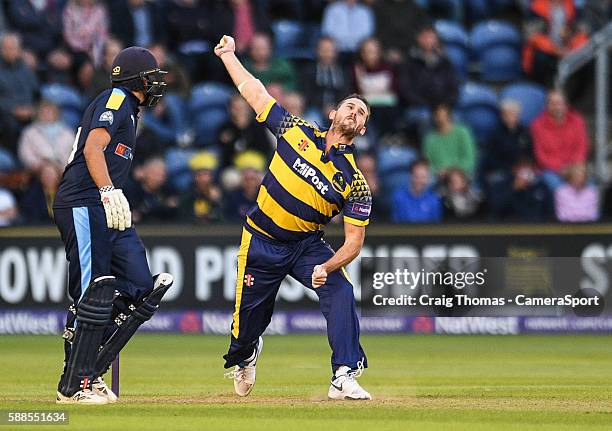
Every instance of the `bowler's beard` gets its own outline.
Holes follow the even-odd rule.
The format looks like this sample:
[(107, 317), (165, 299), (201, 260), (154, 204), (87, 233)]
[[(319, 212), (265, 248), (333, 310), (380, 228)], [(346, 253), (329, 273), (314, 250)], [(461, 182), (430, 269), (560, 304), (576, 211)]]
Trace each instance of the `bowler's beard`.
[(331, 129), (338, 134), (343, 137), (350, 141), (359, 135), (359, 131), (360, 127), (354, 119), (353, 121), (353, 125), (344, 121), (334, 121), (332, 124)]

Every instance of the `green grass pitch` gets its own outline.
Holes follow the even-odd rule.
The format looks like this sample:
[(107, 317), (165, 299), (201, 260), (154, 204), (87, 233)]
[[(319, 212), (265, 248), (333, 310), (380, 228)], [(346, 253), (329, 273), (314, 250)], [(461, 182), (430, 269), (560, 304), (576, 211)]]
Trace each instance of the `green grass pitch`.
[(62, 358), (61, 338), (46, 336), (0, 336), (0, 410), (69, 410), (70, 426), (0, 426), (0, 429), (97, 430), (250, 430), (351, 430), (612, 430), (612, 336), (363, 336), (363, 343), (371, 364), (359, 381), (376, 399), (371, 402), (333, 402), (326, 400), (329, 378), (329, 349), (325, 336), (268, 336), (258, 366), (257, 383), (250, 397), (240, 399), (234, 395), (231, 380), (223, 379), (222, 356), (227, 346), (227, 337), (195, 335), (141, 335), (135, 337), (122, 354), (121, 372), (122, 396), (119, 404), (106, 406), (55, 406), (54, 392)]

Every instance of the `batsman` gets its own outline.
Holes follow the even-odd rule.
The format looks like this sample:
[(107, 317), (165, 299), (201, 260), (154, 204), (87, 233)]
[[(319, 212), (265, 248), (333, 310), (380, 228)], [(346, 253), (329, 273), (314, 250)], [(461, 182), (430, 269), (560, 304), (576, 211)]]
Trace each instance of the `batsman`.
[(132, 224), (129, 204), (121, 189), (127, 180), (134, 153), (137, 123), (140, 106), (150, 107), (155, 105), (163, 95), (165, 71), (161, 71), (154, 56), (146, 48), (130, 47), (121, 51), (114, 60), (110, 78), (112, 88), (101, 92), (85, 110), (77, 131), (73, 149), (64, 172), (54, 204), (54, 220), (60, 232), (69, 265), (68, 275), (69, 293), (73, 301), (68, 312), (64, 338), (65, 355), (64, 368), (57, 389), (57, 403), (104, 404), (117, 401), (117, 397), (105, 383), (102, 377), (114, 359), (142, 323), (150, 319), (157, 309), (164, 294), (173, 283), (172, 275), (164, 273), (152, 277), (147, 261), (145, 249)]
[[(235, 305), (229, 350), (225, 357), (225, 368), (236, 367), (227, 376), (233, 378), (235, 391), (240, 396), (248, 396), (255, 383), (257, 361), (263, 346), (262, 335), (271, 320), (276, 296), (282, 281), (288, 274), (315, 291), (319, 299), (320, 308), (327, 322), (327, 333), (331, 350), (332, 378), (328, 393), (330, 399), (370, 400), (372, 396), (355, 381), (367, 366), (367, 361), (359, 340), (359, 324), (352, 284), (343, 268), (360, 254), (370, 213), (372, 201), (370, 189), (355, 162), (353, 142), (356, 137), (365, 133), (370, 110), (367, 100), (358, 94), (347, 95), (329, 115), (330, 130), (322, 130), (289, 113), (270, 96), (263, 85), (245, 69), (235, 55), (234, 39), (225, 35), (215, 49), (240, 93), (255, 111), (257, 121), (264, 123), (277, 139), (277, 148), (261, 186), (255, 205), (248, 211), (238, 254), (238, 268)], [(324, 242), (321, 227), (342, 211), (345, 235), (344, 244), (335, 252)]]

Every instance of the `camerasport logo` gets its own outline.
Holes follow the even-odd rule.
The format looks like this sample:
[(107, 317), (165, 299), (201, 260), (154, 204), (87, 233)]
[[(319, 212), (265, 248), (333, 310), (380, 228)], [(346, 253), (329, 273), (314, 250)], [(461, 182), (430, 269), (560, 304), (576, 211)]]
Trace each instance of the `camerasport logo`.
[(127, 160), (132, 160), (133, 158), (133, 153), (131, 148), (121, 143), (118, 143), (116, 148), (115, 150), (115, 154)]

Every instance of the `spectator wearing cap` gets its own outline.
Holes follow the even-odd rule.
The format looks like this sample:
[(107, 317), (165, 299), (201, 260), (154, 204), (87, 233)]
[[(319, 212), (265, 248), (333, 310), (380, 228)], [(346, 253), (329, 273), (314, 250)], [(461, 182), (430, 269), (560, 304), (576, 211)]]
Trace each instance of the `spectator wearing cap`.
[(410, 182), (408, 187), (401, 187), (394, 191), (391, 204), (392, 208), (391, 213), (391, 220), (395, 223), (436, 223), (441, 221), (442, 217), (442, 206), (440, 198), (433, 190), (431, 186), (431, 179), (428, 160), (420, 159), (412, 163), (410, 170)]
[(274, 148), (269, 136), (265, 129), (259, 126), (253, 119), (252, 110), (242, 96), (237, 94), (232, 97), (228, 106), (229, 114), (229, 120), (219, 128), (217, 141), (221, 151), (221, 168), (225, 168), (232, 165), (236, 156), (245, 151), (253, 151), (259, 153), (265, 160), (269, 160), (273, 154)]
[(588, 183), (586, 166), (582, 163), (570, 165), (567, 171), (566, 182), (557, 188), (554, 195), (556, 216), (559, 221), (568, 222), (591, 222), (599, 220), (599, 192), (596, 186)]
[(297, 87), (297, 75), (295, 70), (290, 62), (282, 58), (274, 57), (272, 47), (272, 41), (269, 35), (264, 33), (257, 33), (252, 38), (249, 52), (249, 56), (244, 63), (246, 68), (258, 79), (266, 86), (274, 83), (282, 86), (283, 90), (288, 91), (295, 91)]
[(58, 172), (65, 167), (72, 149), (75, 136), (73, 131), (61, 121), (59, 108), (54, 102), (43, 100), (39, 103), (35, 121), (24, 129), (18, 143), (18, 156), (24, 167), (32, 171), (37, 171), (45, 165), (52, 164)]
[(476, 147), (473, 136), (468, 128), (460, 124), (455, 124), (452, 119), (450, 109), (447, 105), (442, 104), (436, 107), (433, 114), (433, 119), (436, 129), (426, 134), (423, 151), (424, 157), (430, 162), (433, 173), (443, 180), (446, 175), (449, 168), (458, 168), (471, 177), (474, 172), (476, 164)]
[(156, 157), (152, 157), (145, 161), (142, 165), (135, 168), (133, 180), (128, 183), (125, 188), (125, 194), (130, 204), (132, 212), (132, 218), (135, 223), (142, 222), (162, 222), (172, 220), (176, 217), (177, 213), (178, 199), (166, 188), (167, 174), (165, 162), (162, 158)]
[(374, 14), (369, 6), (358, 2), (357, 0), (340, 0), (329, 4), (324, 10), (321, 29), (323, 35), (329, 36), (335, 40), (339, 50), (346, 59), (350, 58), (353, 54), (357, 52), (361, 43), (366, 39), (373, 36), (375, 31), (375, 19)]
[(548, 95), (546, 108), (534, 121), (531, 126), (531, 133), (533, 141), (535, 158), (538, 166), (542, 171), (543, 179), (553, 192), (562, 182), (562, 176), (565, 169), (572, 164), (584, 163), (587, 158), (589, 147), (589, 139), (584, 119), (581, 114), (569, 107), (564, 94), (554, 89)]
[(237, 189), (231, 191), (226, 194), (225, 199), (224, 212), (225, 220), (229, 222), (244, 222), (248, 211), (255, 205), (260, 186), (263, 178), (263, 172), (266, 166), (266, 159), (259, 153), (251, 151), (247, 151), (238, 155), (234, 161), (234, 168), (240, 171), (240, 183)]
[(215, 171), (218, 166), (217, 156), (210, 152), (204, 151), (195, 154), (190, 160), (189, 166), (193, 174), (193, 185), (192, 189), (183, 194), (180, 198), (179, 210), (181, 220), (193, 223), (201, 224), (205, 224), (221, 220), (222, 212), (221, 202), (222, 196), (221, 190), (215, 183)]

